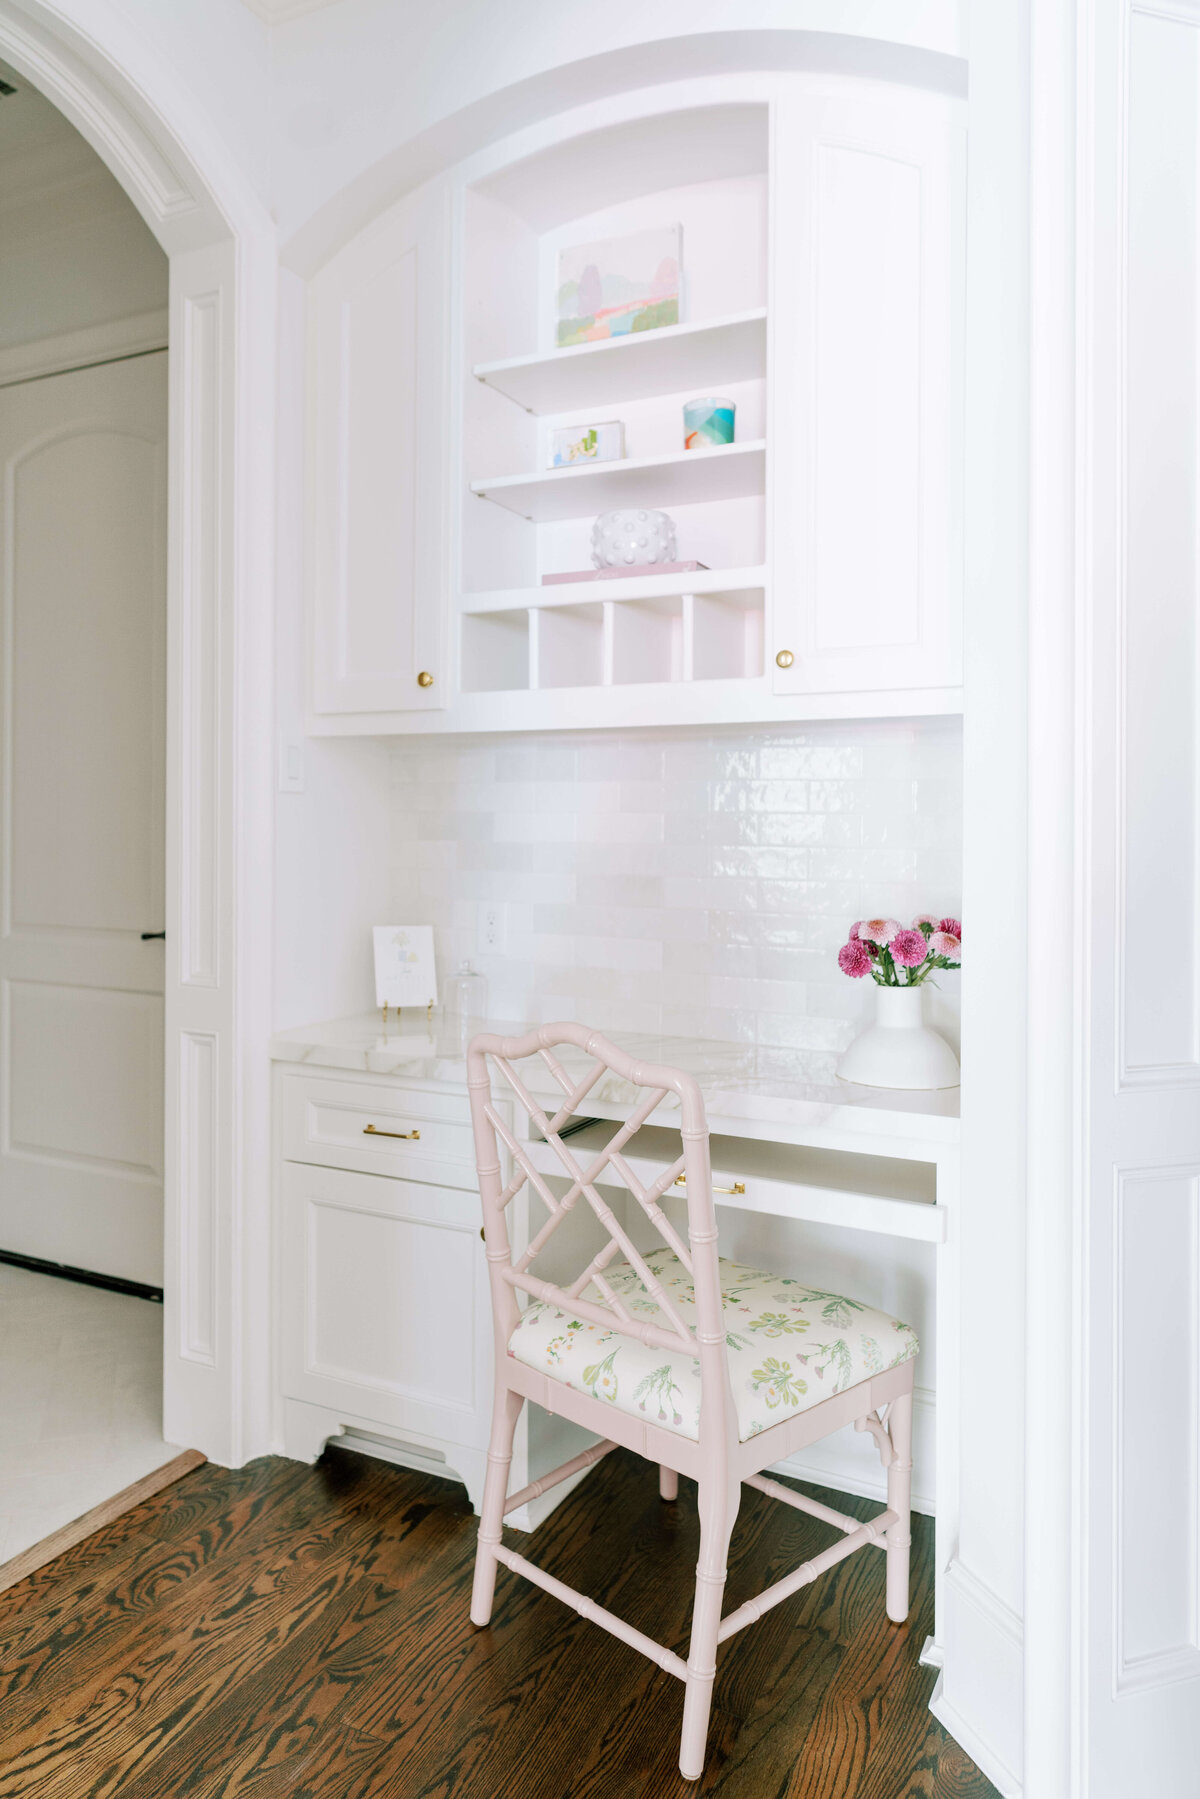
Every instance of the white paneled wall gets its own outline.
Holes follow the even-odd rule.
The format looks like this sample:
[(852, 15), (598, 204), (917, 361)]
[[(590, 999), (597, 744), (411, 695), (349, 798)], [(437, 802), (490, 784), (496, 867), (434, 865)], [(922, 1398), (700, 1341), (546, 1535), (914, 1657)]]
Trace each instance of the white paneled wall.
[[(392, 750), (393, 862), (389, 903), (394, 921), (434, 924), (442, 973), (469, 955), (488, 976), (492, 1016), (523, 1019), (578, 1018), (612, 1030), (661, 1030), (758, 1044), (762, 1073), (825, 1078), (869, 1005), (870, 984), (841, 977), (834, 958), (851, 920), (883, 911), (905, 920), (924, 910), (958, 914), (961, 888), (961, 736), (958, 720), (923, 719), (748, 728), (543, 734), (403, 743)], [(485, 900), (504, 906), (503, 954), (478, 955), (479, 910)], [(945, 976), (934, 1014), (956, 1036), (957, 976)]]

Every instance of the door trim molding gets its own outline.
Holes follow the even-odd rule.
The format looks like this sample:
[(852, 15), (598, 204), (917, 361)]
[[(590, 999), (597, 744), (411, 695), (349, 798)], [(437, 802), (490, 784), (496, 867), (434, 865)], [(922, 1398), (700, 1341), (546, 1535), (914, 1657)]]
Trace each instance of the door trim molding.
[[(0, 0), (0, 54), (81, 132), (123, 188), (170, 259), (172, 330), (168, 527), (167, 876), (164, 1066), (165, 1088), (164, 1430), (169, 1440), (193, 1444), (214, 1460), (234, 1467), (269, 1448), (269, 1069), (272, 867), (273, 588), (276, 253), (274, 224), (190, 89), (117, 8), (96, 8), (87, 32), (68, 22), (49, 0)], [(199, 1159), (180, 1113), (187, 1044), (212, 1038), (214, 1083), (207, 1153)], [(181, 961), (198, 891), (207, 891), (219, 945), (201, 983)], [(187, 368), (185, 317), (206, 298), (219, 308), (219, 327), (205, 336), (201, 413)], [(211, 1359), (197, 1360), (182, 1353), (200, 1315), (212, 1321)], [(123, 355), (140, 334), (159, 338), (160, 325), (127, 320)]]

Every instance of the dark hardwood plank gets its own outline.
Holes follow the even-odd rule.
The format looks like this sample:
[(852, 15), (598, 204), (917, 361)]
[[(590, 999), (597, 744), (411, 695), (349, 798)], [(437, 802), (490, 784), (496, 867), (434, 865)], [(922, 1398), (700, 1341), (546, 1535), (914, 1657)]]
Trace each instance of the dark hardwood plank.
[[(707, 1767), (701, 1783), (683, 1783), (677, 1770), (682, 1685), (539, 1590), (501, 1570), (492, 1625), (476, 1632), (467, 1617), (476, 1524), (459, 1486), (331, 1450), (314, 1469), (270, 1458), (237, 1472), (202, 1467), (0, 1597), (0, 1799), (483, 1799), (994, 1799), (994, 1790), (926, 1710), (934, 1675), (916, 1662), (933, 1613), (929, 1521), (915, 1519), (913, 1611), (903, 1627), (883, 1614), (884, 1556), (872, 1550), (848, 1560), (725, 1646), (719, 1663)], [(526, 1555), (685, 1654), (699, 1536), (693, 1487), (684, 1481), (678, 1505), (659, 1501), (655, 1469), (620, 1451), (603, 1461), (532, 1538), (511, 1535)], [(828, 1527), (747, 1490), (731, 1548), (727, 1610), (829, 1542)], [(840, 1508), (869, 1516), (873, 1506), (831, 1495)]]
[[(285, 1506), (259, 1519), (255, 1530), (238, 1534), (239, 1553), (208, 1560), (209, 1538), (199, 1539), (192, 1554), (174, 1556), (153, 1586), (144, 1575), (135, 1586), (112, 1589), (104, 1621), (66, 1658), (59, 1637), (41, 1646), (51, 1670), (39, 1684), (44, 1706), (27, 1717), (24, 1730), (6, 1730), (5, 1757), (0, 1766), (0, 1799), (22, 1792), (24, 1780), (53, 1776), (62, 1794), (102, 1792), (111, 1772), (163, 1749), (221, 1698), (258, 1672), (264, 1657), (273, 1664), (294, 1633), (301, 1632), (356, 1576), (365, 1541), (378, 1534), (379, 1480), (387, 1481), (378, 1463), (348, 1502), (335, 1509), (323, 1504), (321, 1490), (310, 1482)], [(183, 1703), (175, 1679), (181, 1658), (187, 1659), (188, 1693)], [(113, 1636), (119, 1636), (120, 1676), (113, 1679)]]

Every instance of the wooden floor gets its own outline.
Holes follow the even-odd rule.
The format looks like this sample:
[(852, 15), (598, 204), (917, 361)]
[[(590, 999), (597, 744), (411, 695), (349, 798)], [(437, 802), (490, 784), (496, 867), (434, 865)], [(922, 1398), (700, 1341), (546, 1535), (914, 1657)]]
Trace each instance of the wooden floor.
[[(0, 1597), (0, 1799), (179, 1799), (183, 1795), (355, 1799), (672, 1799), (695, 1793), (738, 1799), (986, 1799), (995, 1791), (926, 1711), (933, 1675), (916, 1661), (931, 1622), (931, 1529), (916, 1519), (914, 1607), (907, 1626), (889, 1626), (883, 1614), (883, 1554), (864, 1550), (740, 1635), (721, 1652), (705, 1779), (690, 1786), (676, 1772), (682, 1686), (623, 1645), (502, 1568), (492, 1626), (476, 1632), (466, 1616), (476, 1527), (460, 1486), (332, 1450), (316, 1468), (269, 1457), (238, 1471), (202, 1467)], [(678, 1504), (659, 1500), (655, 1471), (621, 1451), (604, 1460), (533, 1537), (509, 1537), (543, 1565), (684, 1654), (697, 1541), (694, 1486), (683, 1481)], [(732, 1547), (727, 1609), (831, 1541), (829, 1529), (746, 1489)]]

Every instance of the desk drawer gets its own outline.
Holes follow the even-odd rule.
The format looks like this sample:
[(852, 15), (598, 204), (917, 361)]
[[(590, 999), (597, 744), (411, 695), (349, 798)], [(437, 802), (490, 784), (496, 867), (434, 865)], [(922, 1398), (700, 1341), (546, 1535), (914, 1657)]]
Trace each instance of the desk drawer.
[[(714, 1198), (719, 1208), (767, 1214), (938, 1243), (946, 1239), (947, 1212), (937, 1201), (935, 1166), (919, 1162), (715, 1135), (710, 1140)], [(647, 1186), (679, 1157), (681, 1146), (678, 1132), (648, 1125), (636, 1133), (624, 1156), (634, 1176)], [(597, 1121), (568, 1139), (566, 1146), (582, 1170), (588, 1169), (618, 1127), (611, 1121)], [(562, 1178), (563, 1170), (552, 1145), (539, 1140), (528, 1145), (532, 1161), (542, 1172)], [(610, 1165), (597, 1177), (600, 1186), (621, 1185)], [(683, 1185), (671, 1189), (682, 1211)]]
[(309, 1077), (285, 1077), (282, 1108), (282, 1153), (285, 1160), (398, 1177), (469, 1189), (476, 1189), (474, 1142), (466, 1093), (436, 1092), (390, 1083), (371, 1083)]

